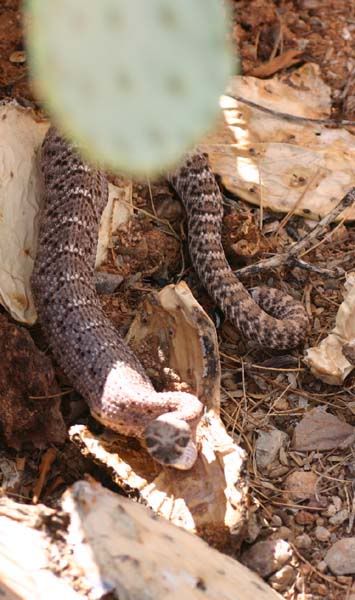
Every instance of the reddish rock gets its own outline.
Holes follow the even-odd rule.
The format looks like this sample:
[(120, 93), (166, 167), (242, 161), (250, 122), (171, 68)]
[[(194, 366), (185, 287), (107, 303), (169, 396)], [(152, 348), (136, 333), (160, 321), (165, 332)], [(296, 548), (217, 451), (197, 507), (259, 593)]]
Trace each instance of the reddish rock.
[(311, 471), (307, 471), (307, 472), (299, 470), (292, 473), (286, 478), (284, 486), (285, 489), (283, 494), (286, 500), (295, 502), (299, 501), (303, 501), (314, 497), (316, 492), (316, 487), (318, 479), (318, 476)]
[(315, 521), (316, 517), (316, 515), (307, 511), (303, 510), (301, 510), (296, 513), (295, 518), (295, 522), (299, 525), (307, 525), (311, 524)]
[(295, 428), (293, 436), (293, 445), (294, 449), (300, 451), (323, 450), (328, 450), (347, 447), (355, 441), (355, 428), (334, 416), (321, 407), (317, 407), (307, 413), (301, 421)]
[(242, 554), (242, 562), (251, 569), (257, 572), (262, 577), (266, 577), (278, 570), (289, 561), (292, 555), (292, 550), (289, 544), (285, 540), (269, 540), (257, 542), (249, 549)]

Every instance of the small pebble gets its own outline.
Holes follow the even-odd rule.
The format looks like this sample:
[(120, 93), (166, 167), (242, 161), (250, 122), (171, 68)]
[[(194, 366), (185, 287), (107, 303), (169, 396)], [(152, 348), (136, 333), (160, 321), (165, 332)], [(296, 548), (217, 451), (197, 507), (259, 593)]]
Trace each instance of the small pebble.
[(315, 520), (315, 515), (309, 512), (304, 510), (301, 510), (296, 513), (295, 518), (295, 522), (299, 525), (307, 525), (313, 523)]
[(285, 499), (297, 502), (306, 500), (315, 496), (318, 477), (313, 471), (307, 472), (301, 470), (297, 470), (290, 474), (286, 479), (284, 485), (285, 489), (284, 494)]
[(332, 496), (332, 501), (335, 507), (337, 512), (339, 512), (341, 510), (342, 506), (342, 499), (337, 496)]
[(302, 592), (305, 586), (305, 579), (303, 575), (298, 575), (296, 578), (295, 582), (295, 586), (297, 590), (297, 591)]
[(328, 567), (327, 568), (327, 563), (323, 560), (322, 560), (317, 563), (317, 570), (322, 573), (324, 573), (326, 572)]
[(296, 574), (295, 571), (291, 565), (285, 565), (270, 577), (268, 581), (271, 586), (278, 592), (282, 592), (289, 588), (292, 584), (295, 579)]
[(256, 460), (257, 464), (260, 469), (266, 469), (272, 463), (275, 461), (282, 446), (286, 444), (288, 440), (287, 434), (276, 429), (271, 429), (268, 431), (259, 431), (256, 443)]
[(289, 544), (283, 540), (267, 540), (255, 543), (252, 547), (245, 551), (242, 556), (242, 563), (258, 573), (262, 577), (266, 577), (278, 570), (292, 558), (292, 550)]
[(336, 514), (337, 510), (334, 504), (330, 504), (327, 508), (326, 512), (326, 516), (330, 517)]
[(328, 541), (330, 537), (330, 533), (329, 530), (324, 527), (320, 526), (317, 526), (315, 530), (315, 536), (319, 541), (324, 542)]
[(305, 533), (298, 535), (295, 539), (295, 544), (297, 548), (303, 549), (307, 549), (311, 547), (312, 545), (312, 541), (309, 535)]
[(349, 517), (349, 513), (347, 509), (343, 509), (338, 512), (334, 515), (329, 518), (329, 522), (333, 525), (334, 525), (338, 526), (346, 521)]
[(285, 526), (281, 526), (271, 535), (270, 539), (288, 540), (292, 539), (293, 535), (291, 529)]
[(10, 62), (16, 64), (20, 64), (26, 62), (26, 55), (24, 51), (15, 51), (11, 53), (9, 58)]
[(275, 514), (272, 518), (271, 521), (271, 525), (274, 527), (280, 527), (282, 524), (282, 520), (280, 516)]

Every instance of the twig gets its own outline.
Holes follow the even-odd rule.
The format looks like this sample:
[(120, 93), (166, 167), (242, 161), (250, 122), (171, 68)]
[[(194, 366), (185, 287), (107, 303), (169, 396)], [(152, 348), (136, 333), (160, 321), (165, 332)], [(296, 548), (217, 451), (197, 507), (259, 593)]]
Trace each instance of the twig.
[(48, 474), (51, 467), (56, 457), (57, 453), (55, 448), (49, 448), (44, 454), (41, 461), (39, 468), (39, 476), (34, 487), (32, 501), (33, 504), (37, 504), (40, 496)]
[(355, 126), (355, 121), (351, 120), (341, 119), (320, 119), (300, 116), (282, 112), (276, 111), (267, 107), (258, 104), (252, 101), (237, 95), (226, 93), (225, 96), (229, 97), (248, 106), (249, 106), (267, 114), (290, 121), (302, 123), (310, 123), (334, 127), (345, 126)]
[(286, 265), (292, 267), (296, 266), (322, 275), (325, 277), (339, 277), (345, 272), (339, 266), (331, 269), (316, 267), (302, 260), (299, 257), (310, 251), (310, 247), (313, 241), (318, 238), (326, 229), (331, 222), (345, 209), (352, 205), (355, 200), (355, 187), (353, 187), (343, 198), (336, 207), (332, 210), (306, 235), (302, 239), (291, 246), (288, 251), (260, 261), (256, 264), (245, 267), (234, 272), (239, 277), (244, 277), (248, 275), (257, 274), (267, 270)]

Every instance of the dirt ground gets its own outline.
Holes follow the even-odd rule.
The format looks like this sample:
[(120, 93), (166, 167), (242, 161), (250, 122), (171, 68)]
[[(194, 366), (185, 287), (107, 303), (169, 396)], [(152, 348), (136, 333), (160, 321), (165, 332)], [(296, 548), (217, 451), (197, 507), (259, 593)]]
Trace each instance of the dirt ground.
[[(229, 323), (225, 323), (203, 290), (191, 268), (184, 241), (185, 262), (183, 276), (196, 297), (218, 326), (222, 369), (222, 416), (236, 442), (247, 450), (250, 491), (253, 497), (253, 530), (249, 534), (249, 540), (284, 539), (290, 542), (294, 551), (293, 571), (285, 588), (275, 586), (287, 600), (306, 600), (355, 598), (355, 583), (351, 576), (335, 576), (325, 569), (323, 559), (328, 548), (337, 540), (354, 534), (353, 521), (349, 519), (339, 523), (330, 521), (332, 506), (347, 510), (354, 516), (355, 464), (354, 452), (349, 448), (303, 454), (286, 450), (266, 471), (260, 472), (255, 461), (256, 430), (275, 427), (291, 437), (294, 427), (311, 408), (325, 406), (343, 422), (355, 425), (355, 374), (349, 375), (343, 386), (336, 387), (325, 384), (311, 375), (302, 361), (302, 352), (275, 353), (257, 350), (240, 339)], [(334, 116), (355, 120), (355, 4), (348, 0), (241, 0), (232, 2), (230, 37), (240, 55), (242, 73), (261, 77), (270, 76), (306, 62), (315, 62), (320, 66), (323, 79), (331, 87)], [(127, 330), (144, 293), (175, 281), (182, 270), (180, 240), (166, 234), (156, 219), (147, 216), (154, 209), (160, 218), (167, 218), (181, 237), (182, 211), (164, 181), (151, 186), (135, 185), (133, 199), (138, 210), (131, 228), (119, 242), (117, 253), (126, 284), (120, 297), (104, 296), (104, 309), (123, 333)], [(306, 303), (312, 323), (308, 344), (313, 347), (334, 325), (335, 316), (342, 299), (343, 279), (323, 279), (319, 274), (304, 271), (278, 269), (266, 275), (251, 277), (244, 282), (248, 288), (263, 283), (288, 291)], [(22, 18), (18, 0), (1, 0), (0, 5), (0, 99), (15, 98), (25, 105), (35, 102), (27, 77), (27, 67), (22, 34)], [(67, 486), (90, 469), (100, 479), (100, 474), (84, 462), (69, 445), (58, 452), (41, 497), (42, 502), (52, 506)], [(306, 258), (316, 265), (337, 265), (348, 271), (353, 270), (355, 231), (353, 224), (340, 226), (333, 237), (326, 238)], [(24, 449), (20, 452), (0, 447), (1, 454), (27, 466), (22, 488), (16, 492), (25, 502), (31, 498), (43, 452)], [(301, 470), (318, 474), (317, 495), (296, 503), (285, 498), (285, 486), (291, 474)], [(303, 232), (303, 218), (292, 216), (288, 224), (289, 243)], [(233, 257), (237, 267), (263, 259), (262, 251), (251, 258)], [(257, 222), (258, 210), (242, 203), (243, 215), (247, 210), (252, 222)], [(69, 416), (74, 392), (68, 392), (63, 399), (64, 409)], [(279, 222), (284, 216), (269, 213), (267, 223)], [(225, 225), (227, 243), (231, 232), (228, 214)], [(274, 59), (281, 56), (285, 59), (277, 64)], [(128, 246), (130, 253), (121, 252)], [(289, 50), (299, 50), (296, 55)]]

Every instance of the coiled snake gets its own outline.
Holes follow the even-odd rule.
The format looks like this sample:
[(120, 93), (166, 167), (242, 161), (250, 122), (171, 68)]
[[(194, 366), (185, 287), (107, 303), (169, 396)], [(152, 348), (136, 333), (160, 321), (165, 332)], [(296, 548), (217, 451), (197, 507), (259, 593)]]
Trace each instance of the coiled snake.
[[(156, 392), (138, 360), (102, 311), (94, 283), (94, 269), (99, 222), (108, 197), (108, 185), (105, 175), (85, 163), (74, 148), (61, 137), (52, 126), (47, 133), (41, 151), (40, 160), (45, 204), (41, 216), (38, 246), (32, 278), (32, 288), (40, 322), (56, 359), (74, 386), (85, 398), (93, 415), (106, 426), (123, 434), (143, 439), (150, 455), (160, 463), (187, 470), (194, 464), (197, 454), (195, 439), (197, 426), (204, 407), (194, 395), (182, 392)], [(192, 262), (202, 282), (214, 300), (245, 337), (256, 340), (260, 345), (275, 348), (296, 347), (304, 338), (307, 327), (307, 317), (301, 304), (275, 290), (255, 287), (251, 296), (235, 276), (227, 263), (221, 243), (222, 201), (221, 195), (205, 154), (191, 154), (169, 179), (185, 206), (188, 220), (189, 248)]]

